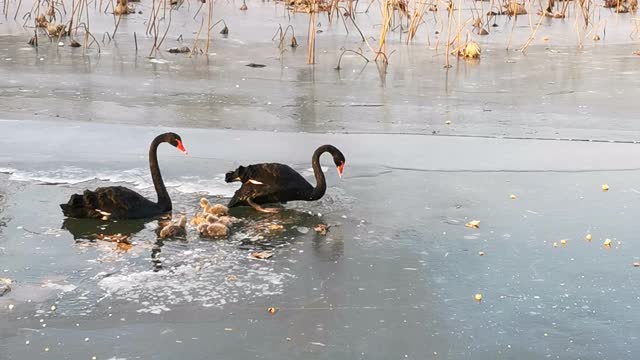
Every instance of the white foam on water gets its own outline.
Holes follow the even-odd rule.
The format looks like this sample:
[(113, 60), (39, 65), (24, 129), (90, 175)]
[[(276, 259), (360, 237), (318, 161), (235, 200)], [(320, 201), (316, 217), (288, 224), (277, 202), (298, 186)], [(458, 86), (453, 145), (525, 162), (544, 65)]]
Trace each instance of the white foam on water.
[(116, 273), (100, 280), (97, 285), (110, 296), (118, 300), (122, 300), (137, 304), (137, 312), (157, 314), (171, 310), (175, 305), (195, 303), (205, 307), (218, 307), (228, 303), (242, 302), (246, 303), (259, 297), (282, 294), (285, 281), (295, 276), (286, 272), (276, 271), (274, 262), (253, 261), (247, 258), (245, 252), (234, 247), (217, 248), (215, 252), (198, 249), (172, 254), (170, 258), (171, 264), (164, 264), (164, 269), (159, 271), (145, 270), (134, 270), (126, 266)]
[[(9, 180), (53, 184), (69, 184), (73, 185), (89, 181), (97, 180), (110, 182), (131, 184), (135, 189), (148, 189), (153, 188), (153, 183), (148, 169), (138, 168), (97, 172), (74, 166), (65, 166), (59, 169), (51, 170), (25, 171), (11, 168), (0, 168), (0, 173), (10, 174)], [(202, 178), (198, 176), (182, 176), (176, 179), (165, 180), (165, 185), (179, 192), (188, 194), (195, 193), (204, 193), (228, 197), (232, 196), (239, 184), (227, 184), (224, 180), (224, 174), (219, 174), (211, 178)]]
[(12, 172), (8, 180), (31, 182), (40, 182), (58, 184), (76, 184), (87, 181), (108, 177), (107, 174), (100, 175), (82, 168), (71, 166), (66, 166), (62, 168), (54, 170), (48, 170), (26, 171), (15, 169)]

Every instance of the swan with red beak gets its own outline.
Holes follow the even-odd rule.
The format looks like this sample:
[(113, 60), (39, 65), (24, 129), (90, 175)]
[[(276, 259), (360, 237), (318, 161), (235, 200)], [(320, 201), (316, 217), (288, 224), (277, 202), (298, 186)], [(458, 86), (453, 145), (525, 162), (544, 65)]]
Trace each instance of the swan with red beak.
[(312, 186), (304, 177), (287, 165), (278, 163), (265, 163), (239, 167), (235, 170), (225, 174), (225, 182), (242, 182), (241, 188), (237, 190), (228, 205), (229, 208), (248, 205), (261, 212), (279, 212), (278, 208), (264, 208), (259, 205), (274, 203), (284, 203), (297, 200), (308, 201), (314, 201), (323, 197), (326, 191), (326, 179), (320, 165), (320, 156), (325, 153), (331, 154), (339, 176), (342, 177), (346, 160), (341, 151), (332, 145), (322, 145), (315, 150), (312, 157), (312, 165), (316, 181), (316, 187)]

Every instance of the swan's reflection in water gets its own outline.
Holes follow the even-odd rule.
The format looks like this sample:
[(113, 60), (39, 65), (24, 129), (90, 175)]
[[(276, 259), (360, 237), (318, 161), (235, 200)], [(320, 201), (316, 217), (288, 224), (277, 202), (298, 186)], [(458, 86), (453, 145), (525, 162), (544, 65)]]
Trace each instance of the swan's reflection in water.
[(161, 256), (160, 258), (162, 248), (164, 245), (164, 240), (162, 239), (157, 239), (153, 246), (151, 250), (151, 258), (152, 268), (155, 272), (159, 271), (163, 269), (163, 266)]
[(127, 236), (129, 237), (145, 229), (145, 224), (149, 220), (129, 220), (105, 221), (94, 219), (86, 219), (66, 218), (63, 222), (62, 229), (69, 231), (72, 235), (75, 241), (79, 241), (86, 240), (91, 241), (100, 240), (101, 237), (107, 237), (117, 235)]
[[(106, 241), (116, 243), (119, 250), (128, 251), (132, 246), (131, 238), (157, 221), (156, 233), (171, 220), (165, 217), (158, 219), (146, 219), (105, 221), (94, 219), (86, 219), (66, 218), (63, 222), (62, 229), (69, 231), (72, 235), (76, 243), (87, 242)], [(160, 256), (162, 246), (164, 246), (162, 239), (157, 239), (151, 249), (151, 260), (153, 271), (158, 271), (162, 269), (162, 262)]]

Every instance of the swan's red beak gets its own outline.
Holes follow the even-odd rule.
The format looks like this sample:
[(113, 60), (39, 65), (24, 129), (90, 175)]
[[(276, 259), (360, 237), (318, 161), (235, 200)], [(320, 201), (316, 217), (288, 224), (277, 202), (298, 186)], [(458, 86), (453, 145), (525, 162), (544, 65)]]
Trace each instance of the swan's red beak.
[(338, 175), (339, 175), (341, 179), (342, 178), (344, 167), (344, 161), (342, 164), (337, 167)]
[(178, 150), (179, 150), (185, 154), (188, 154), (181, 140), (177, 140), (177, 146), (176, 146)]

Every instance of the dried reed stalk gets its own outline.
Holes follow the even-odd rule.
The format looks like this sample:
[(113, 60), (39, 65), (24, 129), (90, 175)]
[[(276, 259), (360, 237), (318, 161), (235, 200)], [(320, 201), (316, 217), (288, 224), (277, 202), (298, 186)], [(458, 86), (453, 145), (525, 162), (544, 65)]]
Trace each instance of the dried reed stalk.
[(447, 41), (445, 53), (445, 68), (451, 68), (451, 66), (449, 62), (450, 48), (451, 43), (450, 38), (451, 29), (451, 25), (453, 21), (453, 10), (452, 8), (448, 10), (449, 17), (448, 15), (447, 34)]
[(315, 45), (316, 23), (316, 19), (317, 5), (316, 0), (311, 0), (310, 3), (309, 21), (308, 42), (308, 64), (315, 64)]
[(205, 54), (208, 54), (209, 52), (210, 38), (212, 26), (211, 23), (212, 23), (213, 11), (213, 0), (208, 0), (208, 16), (207, 37), (207, 41), (205, 47)]
[(386, 40), (387, 34), (390, 28), (391, 28), (394, 9), (394, 6), (392, 0), (384, 0), (384, 3), (382, 5), (382, 26), (380, 36), (378, 49), (376, 52), (376, 56), (373, 61), (377, 61), (380, 56), (384, 57), (383, 61), (387, 63), (386, 48)]
[(534, 30), (533, 30), (524, 46), (522, 47), (520, 51), (524, 54), (526, 50), (534, 39), (535, 39), (535, 35), (537, 34), (538, 29), (539, 29), (544, 18), (544, 16), (540, 16), (540, 18)]
[(409, 24), (408, 25), (407, 38), (406, 42), (407, 44), (412, 41), (416, 34), (419, 26), (421, 25), (424, 15), (427, 9), (427, 2), (424, 0), (421, 1), (419, 5), (415, 5), (415, 0), (414, 1), (414, 11)]

